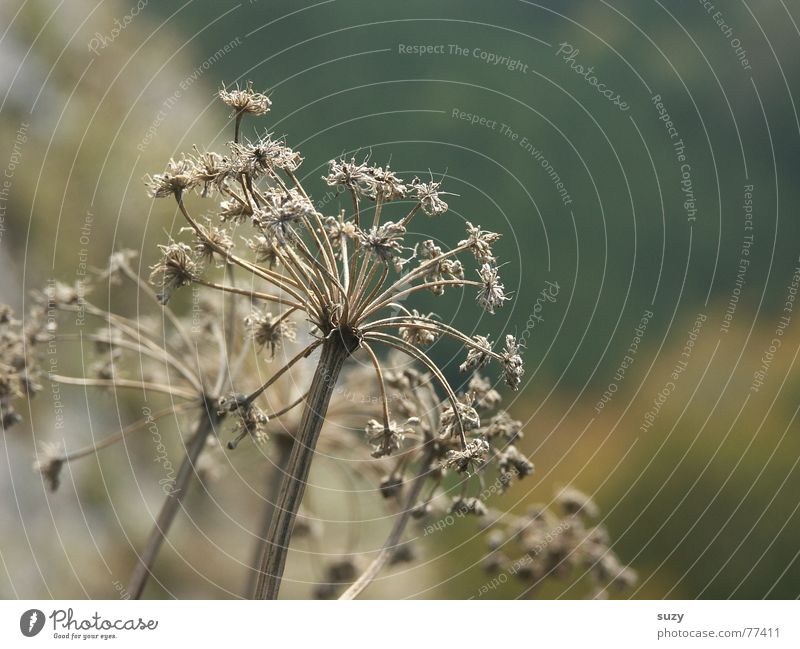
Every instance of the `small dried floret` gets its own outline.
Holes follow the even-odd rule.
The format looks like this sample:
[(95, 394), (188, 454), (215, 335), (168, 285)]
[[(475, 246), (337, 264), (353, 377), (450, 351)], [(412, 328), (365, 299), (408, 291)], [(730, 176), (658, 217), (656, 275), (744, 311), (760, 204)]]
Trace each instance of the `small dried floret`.
[(437, 182), (423, 183), (418, 178), (414, 178), (411, 185), (423, 211), (430, 216), (438, 216), (444, 213), (448, 210), (448, 204), (440, 198), (439, 186), (442, 184)]
[(262, 313), (254, 312), (245, 319), (245, 324), (251, 338), (260, 348), (267, 346), (272, 357), (276, 349), (280, 347), (284, 339), (294, 342), (296, 338), (295, 322), (279, 315), (274, 315), (270, 312)]
[(163, 254), (160, 262), (151, 267), (150, 282), (162, 288), (157, 297), (161, 304), (166, 304), (175, 290), (192, 282), (195, 275), (196, 265), (191, 255), (191, 249), (186, 244), (173, 242), (167, 245), (158, 245)]
[(248, 82), (244, 89), (239, 89), (238, 84), (235, 89), (229, 91), (223, 87), (218, 93), (218, 95), (222, 101), (233, 109), (231, 113), (230, 117), (234, 117), (238, 114), (245, 113), (249, 113), (255, 116), (260, 116), (268, 112), (271, 106), (271, 101), (266, 95), (259, 93), (253, 91), (252, 82)]
[(473, 374), (468, 386), (468, 390), (473, 400), (477, 407), (487, 410), (491, 410), (497, 407), (502, 399), (501, 395), (492, 386), (489, 380), (483, 377), (477, 372)]
[(342, 238), (355, 239), (360, 237), (361, 231), (354, 221), (346, 220), (344, 211), (343, 209), (337, 217), (331, 216), (326, 217), (323, 224), (326, 233), (331, 242), (335, 246), (340, 246)]
[(388, 422), (388, 426), (374, 419), (370, 419), (367, 423), (365, 430), (369, 443), (373, 446), (372, 457), (379, 458), (390, 455), (401, 448), (403, 442), (406, 434), (413, 432), (412, 426), (419, 424), (419, 420), (415, 418), (409, 418), (401, 427), (393, 420)]
[(391, 263), (397, 272), (404, 265), (400, 255), (403, 250), (403, 237), (406, 231), (405, 227), (390, 221), (381, 224), (373, 227), (367, 232), (359, 232), (359, 238), (364, 249), (368, 252), (387, 264)]
[(60, 474), (65, 461), (61, 448), (58, 444), (48, 443), (43, 443), (39, 454), (33, 466), (34, 470), (40, 473), (48, 484), (50, 491), (55, 492), (58, 488), (60, 484)]
[(432, 313), (424, 315), (413, 309), (407, 318), (405, 323), (398, 330), (400, 335), (403, 340), (417, 347), (430, 345), (437, 339), (437, 331), (432, 328), (436, 324)]
[(480, 369), (489, 363), (492, 357), (491, 354), (492, 344), (488, 337), (477, 335), (473, 337), (474, 345), (468, 348), (467, 357), (464, 363), (459, 366), (460, 372), (466, 372), (472, 369)]
[(225, 186), (227, 181), (233, 172), (233, 168), (229, 159), (215, 152), (211, 151), (201, 152), (195, 148), (196, 154), (193, 158), (194, 167), (193, 172), (197, 185), (202, 187), (201, 194), (204, 197), (211, 196), (215, 190), (218, 190)]
[(161, 198), (173, 196), (180, 197), (183, 192), (190, 189), (199, 183), (196, 172), (194, 162), (188, 158), (182, 158), (178, 160), (171, 159), (164, 173), (146, 177), (146, 183), (149, 188), (150, 195), (154, 198)]
[(255, 261), (258, 263), (263, 263), (267, 264), (269, 268), (273, 268), (280, 260), (274, 239), (262, 235), (258, 235), (253, 238), (245, 240), (246, 244), (255, 254)]
[(447, 452), (447, 458), (445, 462), (445, 467), (453, 469), (459, 473), (473, 472), (479, 468), (489, 451), (489, 446), (485, 439), (477, 438), (468, 442), (466, 448), (462, 450), (451, 450)]
[(375, 199), (380, 198), (384, 201), (390, 201), (399, 199), (405, 197), (407, 190), (406, 186), (387, 165), (386, 168), (376, 166), (366, 168), (367, 175), (368, 195)]
[(220, 202), (219, 218), (224, 222), (231, 222), (240, 223), (252, 216), (252, 209), (247, 205), (242, 203), (237, 200), (226, 200)]
[(253, 142), (238, 143), (234, 142), (229, 143), (233, 156), (233, 168), (237, 173), (246, 174), (255, 179), (275, 168), (293, 172), (302, 164), (302, 157), (296, 152), (282, 143), (272, 139), (268, 133), (263, 138)]
[(365, 163), (357, 163), (354, 157), (348, 162), (343, 159), (329, 161), (329, 174), (323, 178), (329, 186), (338, 187), (353, 191), (359, 194), (365, 194), (369, 189), (369, 185), (371, 178), (369, 171), (369, 167)]
[(479, 226), (473, 226), (470, 222), (466, 222), (467, 228), (468, 238), (459, 242), (459, 246), (468, 246), (475, 257), (480, 263), (493, 265), (496, 261), (491, 248), (492, 244), (499, 240), (501, 235), (492, 232), (481, 230)]
[(523, 437), (522, 428), (523, 422), (512, 419), (506, 411), (500, 411), (490, 419), (490, 422), (481, 430), (487, 439), (492, 440), (503, 438), (508, 442), (512, 442), (519, 438)]
[(262, 443), (268, 439), (266, 427), (269, 421), (269, 417), (243, 394), (233, 394), (219, 399), (218, 410), (220, 414), (229, 413), (236, 417), (235, 438), (227, 444), (232, 451), (245, 436), (249, 436), (257, 443)]
[(507, 487), (510, 483), (512, 477), (516, 476), (519, 480), (532, 474), (534, 470), (534, 465), (521, 453), (513, 446), (508, 446), (500, 455), (498, 459), (498, 467), (503, 485)]
[(596, 518), (599, 514), (599, 509), (591, 498), (573, 487), (565, 487), (558, 495), (557, 500), (565, 512), (570, 515), (581, 514), (590, 518)]
[(483, 516), (487, 514), (487, 509), (481, 500), (474, 497), (466, 498), (459, 496), (454, 498), (448, 510), (450, 514)]
[[(476, 429), (480, 427), (480, 419), (479, 415), (472, 405), (472, 401), (469, 395), (464, 395), (464, 401), (457, 401), (458, 411), (464, 432)], [(452, 406), (452, 404), (448, 404), (443, 410), (440, 417), (441, 433), (441, 437), (449, 437), (459, 432), (459, 426), (458, 419)]]
[(523, 362), (520, 353), (521, 346), (513, 335), (506, 335), (506, 344), (501, 354), (501, 360), (505, 382), (514, 390), (518, 390), (524, 371)]
[(264, 209), (259, 209), (253, 216), (253, 223), (261, 229), (266, 236), (278, 244), (283, 245), (290, 241), (294, 241), (297, 237), (294, 227), (302, 223), (303, 219), (313, 216), (315, 212), (313, 205), (295, 190), (291, 190), (287, 193), (270, 192), (267, 196), (267, 203)]
[(504, 291), (504, 285), (500, 282), (497, 269), (492, 266), (488, 263), (484, 263), (479, 272), (483, 284), (480, 288), (476, 299), (479, 305), (485, 310), (494, 315), (496, 308), (502, 306), (503, 302), (509, 300)]
[(194, 249), (197, 261), (201, 263), (212, 263), (215, 254), (219, 255), (224, 259), (227, 254), (233, 246), (233, 241), (226, 230), (209, 224), (205, 226), (198, 224), (200, 231), (198, 234), (193, 228), (191, 229), (195, 234), (195, 242)]
[[(424, 275), (427, 284), (431, 284), (429, 288), (436, 295), (442, 295), (446, 289), (443, 285), (436, 285), (437, 282), (444, 281), (464, 280), (464, 270), (460, 260), (449, 258), (439, 260), (431, 265), (426, 271)], [(429, 263), (442, 255), (442, 249), (431, 240), (426, 240), (421, 243), (417, 249), (418, 254), (422, 260), (428, 260), (421, 263)]]

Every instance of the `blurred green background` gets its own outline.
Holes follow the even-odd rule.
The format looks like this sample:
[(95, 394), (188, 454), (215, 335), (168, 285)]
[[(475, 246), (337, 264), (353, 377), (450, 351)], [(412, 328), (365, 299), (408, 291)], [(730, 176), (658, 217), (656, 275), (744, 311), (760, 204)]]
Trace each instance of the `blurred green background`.
[[(320, 178), (329, 158), (358, 151), (408, 177), (444, 174), (451, 214), (423, 223), (432, 236), (451, 242), (463, 232), (463, 219), (504, 234), (499, 250), (506, 286), (517, 294), (513, 305), (490, 320), (456, 292), (422, 306), (449, 315), (468, 331), (526, 334), (527, 383), (508, 408), (527, 424), (523, 447), (537, 465), (537, 474), (494, 505), (522, 512), (530, 502), (549, 502), (556, 486), (570, 483), (594, 496), (619, 556), (641, 575), (632, 597), (793, 598), (800, 594), (798, 435), (798, 313), (783, 311), (800, 253), (797, 176), (800, 123), (796, 110), (800, 5), (797, 1), (728, 3), (628, 1), (478, 2), (254, 1), (232, 4), (198, 0), (67, 2), (5, 0), (0, 8), (0, 160), (10, 184), (2, 202), (0, 299), (22, 310), (26, 292), (52, 277), (74, 281), (82, 226), (91, 225), (90, 263), (100, 266), (111, 251), (122, 246), (141, 250), (144, 270), (173, 224), (173, 209), (147, 199), (141, 178), (192, 145), (221, 149), (230, 136), (226, 110), (212, 96), (221, 85), (251, 80), (274, 100), (266, 121), (245, 123), (245, 135), (266, 126), (304, 154), (303, 177), (319, 201), (327, 190)], [(108, 452), (102, 467), (90, 462), (66, 489), (48, 496), (30, 467), (35, 441), (49, 438), (49, 408), (45, 400), (3, 439), (0, 596), (9, 597), (115, 597), (149, 526), (145, 504), (129, 497), (131, 459), (123, 450)], [(159, 564), (168, 588), (152, 596), (223, 597), (238, 595), (251, 505), (221, 477), (212, 501), (190, 496), (191, 521), (177, 521), (173, 542)], [(486, 549), (470, 523), (421, 543), (422, 560), (369, 590), (374, 597), (470, 597), (486, 579), (478, 564)], [(790, 318), (760, 390), (750, 389), (783, 314)], [(347, 517), (349, 507), (324, 493), (310, 495), (319, 510)], [(433, 352), (454, 379), (459, 351), (442, 343)], [(645, 312), (653, 312), (624, 376), (618, 374)], [(559, 285), (556, 301), (535, 305), (548, 280)], [(592, 76), (628, 105), (623, 111), (589, 82)], [(568, 579), (544, 592), (552, 597), (578, 594)], [(365, 525), (363, 547), (374, 547), (383, 526)], [(698, 315), (706, 317), (689, 354), (682, 355)], [(79, 440), (86, 404), (70, 413)], [(522, 589), (510, 582), (494, 596), (515, 597)], [(340, 198), (320, 202), (322, 212), (335, 214)], [(752, 186), (752, 215), (744, 208), (746, 187)], [(653, 402), (665, 388), (671, 394), (659, 409)], [(602, 408), (597, 407), (609, 385), (615, 394)], [(680, 362), (687, 363), (676, 381), (669, 376)], [(671, 137), (657, 102), (677, 132)], [(299, 582), (289, 593), (305, 595)], [(102, 421), (103, 403), (92, 409)]]

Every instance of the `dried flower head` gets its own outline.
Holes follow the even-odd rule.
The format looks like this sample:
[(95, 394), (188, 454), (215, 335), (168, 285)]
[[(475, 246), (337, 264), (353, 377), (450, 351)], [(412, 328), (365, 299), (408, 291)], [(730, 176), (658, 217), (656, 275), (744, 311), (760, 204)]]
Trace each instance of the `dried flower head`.
[(464, 450), (454, 450), (448, 451), (445, 467), (453, 469), (459, 473), (475, 472), (481, 465), (489, 452), (489, 445), (485, 439), (479, 438), (470, 441)]
[(437, 338), (437, 330), (432, 326), (429, 323), (435, 319), (435, 315), (431, 313), (424, 315), (415, 309), (408, 313), (408, 324), (399, 328), (399, 333), (402, 339), (408, 343), (416, 347), (423, 347), (432, 344)]
[(252, 82), (248, 82), (244, 89), (239, 89), (238, 84), (236, 88), (229, 91), (223, 87), (218, 94), (221, 100), (226, 104), (232, 108), (231, 118), (243, 113), (249, 113), (255, 116), (260, 116), (268, 112), (271, 106), (271, 101), (266, 95), (253, 91)]
[(188, 245), (178, 242), (173, 242), (166, 245), (158, 245), (162, 253), (162, 259), (151, 268), (150, 282), (162, 289), (158, 295), (159, 301), (163, 304), (167, 303), (176, 289), (191, 284), (195, 276), (196, 265), (192, 254), (192, 250)]
[(448, 204), (439, 197), (441, 193), (439, 190), (441, 183), (432, 181), (428, 183), (424, 183), (417, 178), (412, 181), (412, 188), (416, 197), (420, 204), (422, 210), (429, 216), (439, 216), (445, 213), (448, 209)]
[(419, 423), (419, 420), (415, 418), (410, 418), (401, 426), (392, 420), (386, 425), (374, 419), (370, 419), (367, 423), (365, 430), (369, 443), (373, 446), (372, 457), (378, 458), (390, 455), (400, 449), (407, 433), (413, 433), (413, 426)]
[(495, 314), (495, 309), (501, 306), (506, 301), (510, 299), (505, 295), (504, 286), (499, 279), (497, 269), (492, 266), (488, 263), (484, 263), (479, 272), (482, 282), (481, 286), (476, 299), (480, 306), (491, 314)]
[(503, 368), (504, 379), (507, 385), (516, 390), (519, 386), (524, 372), (523, 362), (520, 353), (521, 347), (514, 336), (507, 334), (505, 346), (501, 354), (501, 361)]
[(178, 160), (170, 159), (165, 172), (146, 177), (146, 181), (150, 191), (150, 195), (155, 198), (164, 198), (174, 196), (179, 196), (185, 191), (191, 189), (199, 184), (194, 162), (191, 158), (185, 157)]
[(254, 312), (245, 318), (245, 324), (252, 339), (260, 348), (267, 347), (272, 357), (285, 339), (292, 342), (296, 341), (296, 324), (293, 320), (267, 312)]

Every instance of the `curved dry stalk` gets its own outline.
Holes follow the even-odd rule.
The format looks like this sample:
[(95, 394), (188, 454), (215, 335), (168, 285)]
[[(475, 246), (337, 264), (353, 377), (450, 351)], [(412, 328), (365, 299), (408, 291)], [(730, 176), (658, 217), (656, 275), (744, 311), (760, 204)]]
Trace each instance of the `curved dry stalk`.
[(485, 348), (478, 344), (471, 338), (453, 327), (421, 315), (419, 316), (396, 316), (370, 322), (370, 323), (362, 328), (363, 333), (386, 327), (413, 327), (447, 335), (469, 347), (479, 350), (496, 360), (502, 360), (502, 356), (498, 353)]
[(122, 339), (117, 339), (95, 334), (57, 334), (57, 340), (74, 341), (88, 340), (92, 342), (97, 342), (130, 350), (159, 361), (164, 361), (171, 367), (184, 377), (199, 393), (203, 393), (203, 387), (200, 382), (199, 378), (195, 375), (179, 362), (165, 349), (154, 350), (142, 344)]
[(321, 341), (317, 340), (309, 345), (294, 357), (290, 361), (274, 374), (261, 386), (253, 392), (247, 397), (247, 401), (251, 403), (282, 376), (287, 371), (296, 363), (303, 358), (307, 357), (319, 346), (325, 344)]
[(120, 441), (130, 434), (148, 426), (151, 422), (156, 421), (171, 414), (176, 414), (195, 406), (197, 404), (187, 403), (174, 405), (151, 414), (131, 424), (117, 432), (104, 437), (97, 443), (83, 447), (71, 452), (66, 452), (56, 459), (66, 463), (91, 455)]
[(375, 369), (379, 384), (379, 387), (381, 395), (384, 426), (388, 430), (390, 426), (390, 416), (387, 396), (383, 372), (377, 357), (371, 347), (366, 343), (361, 346), (368, 352)]
[(446, 392), (452, 406), (454, 414), (459, 426), (459, 431), (462, 445), (465, 449), (467, 444), (463, 422), (459, 408), (459, 403), (455, 394), (444, 376), (428, 356), (416, 348), (410, 345), (401, 339), (389, 334), (376, 332), (364, 335), (365, 340), (375, 340), (393, 347), (398, 350), (414, 357), (429, 369), (437, 379)]
[(122, 263), (119, 268), (128, 279), (136, 284), (138, 288), (144, 292), (155, 304), (164, 309), (168, 318), (178, 333), (188, 350), (193, 350), (194, 346), (188, 333), (178, 317), (175, 313), (168, 305), (164, 305), (159, 302), (157, 295), (150, 285), (132, 271), (126, 263)]
[(274, 302), (286, 306), (297, 308), (303, 308), (300, 303), (293, 302), (281, 297), (256, 291), (220, 284), (196, 276), (192, 278), (193, 282), (221, 291), (239, 295), (243, 295), (254, 299)]
[(475, 286), (479, 287), (484, 286), (479, 282), (474, 280), (460, 279), (454, 280), (442, 280), (416, 285), (391, 294), (386, 298), (381, 301), (377, 299), (372, 303), (366, 305), (366, 308), (361, 311), (358, 316), (360, 322), (384, 308), (388, 306), (397, 299), (421, 290), (428, 290), (437, 286)]
[(419, 471), (416, 476), (412, 479), (414, 483), (404, 503), (403, 510), (391, 530), (382, 548), (376, 557), (359, 577), (347, 589), (338, 599), (344, 600), (351, 600), (356, 598), (375, 578), (390, 559), (397, 548), (403, 533), (410, 519), (412, 511), (423, 489), (427, 475), (430, 471), (430, 463), (433, 457), (433, 451), (428, 451), (424, 457)]
[(55, 374), (51, 374), (47, 377), (55, 382), (72, 385), (91, 386), (131, 388), (136, 388), (146, 391), (152, 391), (167, 394), (176, 397), (196, 401), (199, 394), (173, 386), (125, 379), (100, 379), (81, 377), (69, 377)]
[[(406, 274), (401, 276), (380, 295), (376, 301), (382, 301), (387, 297), (391, 297), (396, 290), (423, 275), (437, 264), (446, 259), (468, 250), (470, 246), (464, 243), (449, 251), (443, 253), (432, 259), (426, 261)], [(430, 287), (430, 284), (425, 285)]]
[(203, 227), (190, 216), (180, 195), (176, 195), (176, 199), (181, 212), (184, 217), (200, 238), (223, 258), (243, 268), (276, 286), (301, 302), (305, 299), (296, 291), (303, 291), (303, 286), (290, 281), (284, 276), (249, 262), (233, 254), (215, 243), (208, 238)]
[(199, 423), (186, 446), (186, 454), (181, 464), (173, 486), (164, 502), (149, 536), (145, 549), (140, 556), (129, 583), (127, 591), (133, 599), (140, 599), (162, 544), (171, 526), (192, 477), (196, 471), (195, 466), (209, 435), (214, 433), (220, 417), (208, 403)]

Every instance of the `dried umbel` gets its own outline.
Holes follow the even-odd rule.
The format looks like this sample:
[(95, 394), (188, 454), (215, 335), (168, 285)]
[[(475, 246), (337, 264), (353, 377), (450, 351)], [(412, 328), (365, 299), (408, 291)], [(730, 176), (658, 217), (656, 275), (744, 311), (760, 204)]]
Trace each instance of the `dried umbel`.
[[(240, 142), (239, 125), (244, 114), (261, 115), (271, 106), (268, 99), (248, 85), (245, 90), (221, 91), (220, 98), (233, 109), (235, 135), (225, 154), (210, 152), (170, 162), (166, 171), (148, 180), (153, 197), (173, 197), (192, 231), (194, 243), (172, 242), (162, 247), (163, 259), (152, 271), (164, 303), (182, 286), (195, 284), (246, 297), (256, 305), (272, 306), (252, 313), (245, 324), (254, 342), (272, 351), (293, 333), (281, 324), (290, 313), (309, 323), (312, 340), (266, 382), (250, 394), (237, 396), (245, 415), (254, 401), (284, 372), (320, 348), (318, 366), (303, 405), (304, 413), (278, 502), (269, 548), (265, 552), (257, 596), (277, 597), (291, 531), (330, 396), (345, 360), (354, 353), (365, 353), (371, 360), (381, 395), (382, 418), (369, 421), (366, 435), (376, 458), (400, 452), (405, 439), (416, 431), (414, 417), (399, 425), (391, 416), (383, 367), (376, 350), (380, 347), (398, 350), (423, 366), (442, 391), (449, 408), (442, 411), (442, 426), (430, 439), (442, 448), (447, 447), (447, 466), (466, 473), (476, 470), (489, 448), (485, 439), (473, 436), (481, 422), (469, 399), (460, 400), (432, 359), (419, 347), (441, 337), (451, 337), (467, 350), (466, 371), (496, 360), (508, 385), (517, 390), (523, 373), (518, 344), (510, 336), (502, 353), (492, 350), (487, 337), (471, 337), (431, 316), (406, 310), (399, 302), (422, 290), (440, 294), (447, 288), (474, 287), (479, 305), (492, 314), (509, 299), (499, 278), (492, 246), (500, 236), (467, 223), (467, 237), (447, 251), (427, 240), (408, 242), (408, 226), (418, 211), (438, 217), (448, 210), (437, 182), (405, 181), (389, 168), (354, 160), (332, 160), (324, 182), (350, 195), (353, 213), (328, 217), (318, 212), (296, 174), (303, 157), (269, 133), (253, 142)], [(219, 194), (219, 225), (212, 230), (191, 215), (186, 197), (190, 189), (208, 197), (210, 186)], [(241, 255), (222, 231), (230, 222), (249, 222), (255, 232)], [(207, 277), (208, 260), (217, 255), (228, 271), (223, 282)], [(393, 201), (412, 197), (413, 207), (390, 220), (383, 217)], [(459, 257), (471, 254), (479, 265), (469, 279)], [(234, 270), (245, 273), (248, 279), (240, 286), (232, 282)], [(361, 211), (364, 200), (374, 202), (374, 210), (368, 218)], [(245, 417), (243, 427), (252, 427)]]
[(571, 579), (574, 584), (581, 581), (588, 583), (588, 597), (593, 598), (605, 598), (614, 592), (622, 592), (633, 587), (637, 580), (636, 573), (622, 563), (612, 550), (608, 532), (600, 525), (593, 525), (591, 521), (599, 515), (599, 510), (590, 497), (571, 487), (567, 487), (556, 494), (556, 509), (551, 509), (538, 505), (532, 506), (526, 515), (519, 517), (506, 513), (490, 512), (496, 521), (490, 525), (486, 538), (489, 552), (484, 561), (484, 568), (493, 576), (503, 573), (507, 578), (514, 577), (524, 586), (523, 596), (531, 597), (546, 581)]
[[(386, 504), (403, 508), (381, 553), (357, 576), (356, 564), (330, 566), (324, 596), (331, 596), (352, 581), (342, 597), (354, 597), (366, 587), (382, 567), (412, 557), (407, 547), (397, 545), (409, 520), (446, 512), (485, 517), (488, 497), (533, 472), (533, 464), (513, 444), (521, 435), (521, 424), (497, 409), (502, 399), (493, 382), (476, 371), (493, 364), (508, 387), (519, 389), (523, 374), (520, 344), (510, 335), (498, 351), (487, 335), (468, 335), (434, 315), (405, 307), (404, 300), (422, 291), (436, 295), (455, 289), (475, 290), (477, 302), (491, 314), (510, 300), (500, 279), (493, 246), (500, 236), (468, 223), (466, 237), (452, 248), (409, 236), (409, 224), (420, 213), (439, 218), (448, 210), (438, 181), (403, 180), (394, 170), (354, 159), (332, 161), (324, 182), (344, 193), (352, 207), (333, 216), (319, 213), (296, 174), (303, 157), (270, 133), (249, 142), (239, 138), (242, 118), (266, 114), (272, 102), (248, 86), (218, 93), (231, 110), (235, 136), (224, 153), (197, 150), (169, 161), (165, 171), (147, 178), (151, 197), (173, 199), (187, 224), (162, 245), (148, 285), (131, 270), (132, 252), (117, 252), (96, 280), (130, 283), (162, 310), (169, 332), (103, 308), (87, 299), (88, 287), (49, 286), (39, 299), (39, 317), (46, 308), (95, 318), (105, 327), (93, 335), (56, 331), (48, 320), (24, 335), (36, 345), (49, 339), (93, 341), (98, 347), (93, 376), (49, 375), (50, 381), (111, 389), (134, 389), (167, 394), (174, 405), (146, 416), (89, 448), (67, 451), (62, 444), (41, 449), (36, 466), (51, 488), (57, 487), (61, 470), (71, 461), (92, 454), (163, 417), (192, 416), (195, 426), (177, 482), (172, 486), (128, 591), (138, 598), (203, 449), (216, 442), (224, 422), (231, 422), (227, 448), (232, 451), (247, 440), (276, 446), (279, 483), (273, 484), (257, 565), (256, 597), (277, 597), (285, 560), (315, 449), (335, 449), (364, 461), (356, 464), (375, 475), (375, 483)], [(465, 349), (461, 371), (472, 373), (465, 387), (453, 388), (425, 348), (446, 337)], [(378, 393), (377, 402), (361, 408), (331, 398), (338, 381), (359, 393)], [(194, 190), (201, 199), (214, 199), (211, 218), (193, 216), (189, 196)], [(25, 363), (5, 363), (3, 373), (20, 393)], [(359, 421), (349, 434), (340, 426), (320, 436), (325, 421), (332, 417)], [(389, 220), (390, 203), (401, 199), (412, 203)], [(181, 294), (192, 299), (191, 315), (180, 315)], [(484, 481), (493, 472), (497, 489), (487, 494)], [(359, 355), (360, 367), (341, 368), (352, 355)], [(243, 237), (232, 229), (246, 226), (251, 231)], [(3, 416), (9, 409), (3, 392)], [(372, 203), (368, 217), (363, 203)]]

